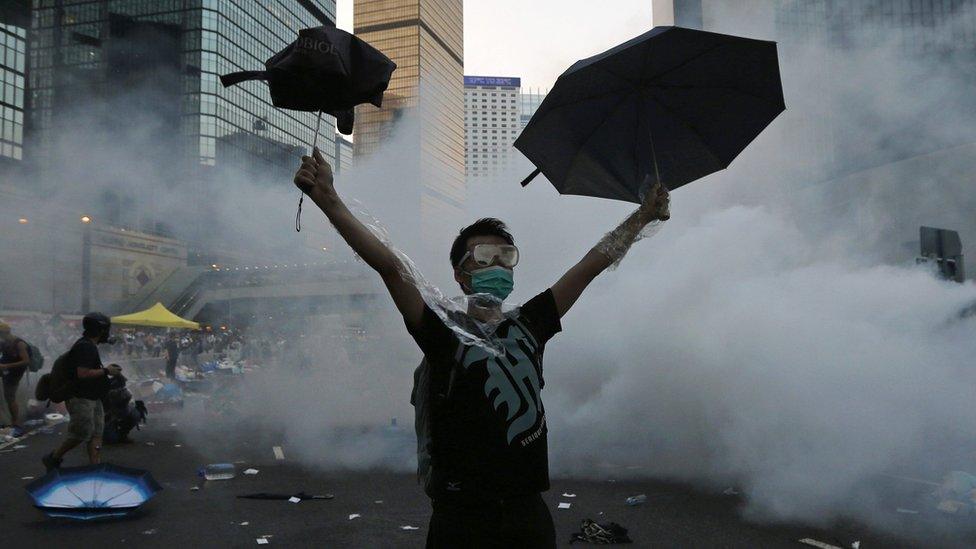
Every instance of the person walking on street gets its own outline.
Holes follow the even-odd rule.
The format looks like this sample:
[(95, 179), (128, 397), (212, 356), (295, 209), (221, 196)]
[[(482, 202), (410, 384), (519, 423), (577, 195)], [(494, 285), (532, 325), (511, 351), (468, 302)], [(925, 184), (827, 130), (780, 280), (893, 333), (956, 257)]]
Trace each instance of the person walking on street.
[(11, 417), (12, 430), (11, 435), (20, 438), (25, 432), (20, 424), (20, 413), (17, 395), (19, 385), (30, 364), (30, 357), (26, 342), (13, 334), (11, 327), (7, 324), (0, 321), (0, 375), (3, 385), (3, 396)]
[(168, 336), (165, 346), (166, 354), (166, 364), (165, 369), (166, 377), (170, 379), (175, 379), (175, 370), (180, 350), (179, 344), (175, 334)]
[(65, 454), (82, 443), (87, 443), (87, 450), (90, 464), (100, 463), (100, 452), (104, 427), (104, 410), (102, 401), (109, 389), (108, 376), (120, 375), (121, 369), (117, 364), (102, 365), (97, 345), (108, 342), (111, 323), (108, 317), (100, 313), (90, 313), (83, 318), (83, 335), (74, 344), (68, 352), (65, 358), (68, 364), (73, 387), (70, 398), (64, 401), (70, 418), (65, 440), (60, 447), (42, 458), (42, 462), (48, 471), (60, 467)]
[[(466, 306), (453, 309), (434, 298), (426, 301), (406, 263), (351, 212), (334, 189), (331, 167), (316, 148), (312, 157), (305, 156), (293, 182), (316, 203), (349, 246), (381, 277), (409, 332), (425, 356), (416, 372), (412, 402), (415, 406), (418, 443), (418, 472), (433, 509), (428, 531), (427, 548), (556, 547), (553, 518), (540, 493), (549, 489), (547, 422), (541, 396), (543, 381), (543, 355), (546, 343), (561, 330), (561, 319), (598, 275), (621, 260), (649, 222), (668, 219), (668, 191), (658, 184), (648, 189), (640, 207), (594, 247), (551, 286), (517, 308), (501, 307), (514, 287), (514, 271), (520, 253), (503, 221), (484, 217), (459, 231), (449, 253), (454, 277), (465, 297)], [(486, 335), (472, 338), (471, 332)]]

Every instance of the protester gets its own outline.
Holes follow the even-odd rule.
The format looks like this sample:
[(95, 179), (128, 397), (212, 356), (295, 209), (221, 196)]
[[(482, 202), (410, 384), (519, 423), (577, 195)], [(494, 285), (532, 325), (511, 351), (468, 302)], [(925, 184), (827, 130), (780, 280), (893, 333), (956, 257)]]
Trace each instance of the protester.
[(17, 393), (20, 382), (27, 371), (30, 360), (29, 352), (25, 342), (14, 335), (11, 328), (8, 324), (0, 322), (0, 375), (3, 385), (3, 396), (8, 408), (11, 417), (12, 433), (12, 437), (23, 437), (24, 431), (20, 423), (20, 412), (17, 400)]
[(166, 363), (165, 367), (166, 377), (170, 379), (175, 379), (175, 369), (180, 351), (179, 344), (174, 333), (168, 337), (165, 344), (166, 358)]
[(555, 534), (551, 515), (540, 494), (549, 488), (546, 417), (541, 399), (543, 351), (546, 341), (561, 330), (560, 320), (596, 276), (621, 260), (648, 222), (668, 218), (668, 192), (659, 185), (651, 188), (640, 208), (599, 243), (553, 285), (508, 315), (502, 312), (501, 303), (512, 292), (518, 251), (504, 223), (494, 218), (482, 219), (460, 231), (449, 253), (455, 279), (468, 299), (468, 310), (458, 312), (460, 324), (496, 322), (490, 336), (504, 353), (497, 357), (478, 345), (464, 345), (454, 330), (426, 302), (399, 257), (352, 214), (335, 191), (331, 168), (316, 149), (312, 158), (305, 156), (293, 182), (321, 209), (346, 242), (381, 277), (425, 358), (415, 374), (413, 401), (417, 414), (419, 472), (433, 508), (426, 547), (555, 547)]
[(60, 467), (64, 454), (82, 443), (86, 443), (90, 464), (99, 464), (104, 424), (104, 410), (102, 401), (109, 389), (108, 376), (120, 375), (121, 369), (117, 364), (102, 365), (97, 344), (108, 342), (111, 325), (110, 319), (101, 313), (89, 313), (83, 319), (83, 334), (74, 344), (65, 357), (73, 384), (72, 395), (65, 403), (70, 419), (67, 431), (67, 437), (60, 447), (41, 459), (47, 471)]

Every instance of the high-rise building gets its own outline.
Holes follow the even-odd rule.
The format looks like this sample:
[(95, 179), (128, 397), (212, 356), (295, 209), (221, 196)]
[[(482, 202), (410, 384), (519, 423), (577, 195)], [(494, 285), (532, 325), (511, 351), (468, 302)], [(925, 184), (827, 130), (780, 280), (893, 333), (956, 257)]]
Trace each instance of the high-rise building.
[(340, 174), (346, 172), (352, 168), (353, 162), (353, 143), (340, 135), (336, 135), (335, 166), (335, 173)]
[[(464, 173), (463, 6), (462, 0), (355, 0), (354, 21), (355, 34), (390, 57), (397, 65), (380, 109), (366, 104), (357, 108), (354, 143), (356, 156), (366, 156), (376, 151), (386, 139), (397, 138), (413, 149), (407, 156), (417, 164), (406, 168), (420, 176), (415, 189), (399, 189), (409, 196), (403, 200), (404, 213), (419, 220), (416, 237), (428, 242), (456, 230), (462, 220), (466, 195)], [(391, 135), (393, 132), (410, 132), (410, 135)]]
[(30, 0), (6, 0), (0, 7), (0, 163), (21, 161), (23, 156), (25, 113), (25, 94), (27, 67), (27, 35), (30, 24)]
[(519, 100), (520, 107), (519, 111), (520, 121), (520, 131), (524, 129), (536, 112), (548, 93), (548, 89), (537, 88), (533, 90), (531, 87), (520, 91)]
[[(127, 123), (152, 123), (156, 131), (147, 150), (166, 154), (172, 167), (177, 157), (189, 165), (279, 168), (293, 170), (294, 159), (268, 153), (268, 149), (309, 148), (316, 125), (315, 114), (274, 108), (264, 82), (248, 82), (226, 89), (219, 84), (219, 74), (261, 68), (265, 60), (295, 39), (299, 29), (321, 25), (323, 20), (335, 20), (335, 0), (279, 0), (271, 3), (252, 0), (112, 0), (51, 0), (34, 3), (30, 86), (33, 123), (40, 157), (49, 154), (64, 141), (77, 112), (87, 112), (81, 123), (89, 124), (98, 104), (106, 115), (93, 122), (109, 127), (122, 123), (117, 117), (137, 113), (139, 118)], [(334, 123), (329, 116), (322, 124), (318, 144), (323, 151), (333, 151)], [(164, 152), (157, 149), (164, 135), (168, 146)]]
[(513, 144), (520, 131), (520, 78), (512, 77), (464, 76), (465, 102), (465, 128), (466, 132), (465, 153), (466, 176), (470, 177), (487, 176), (507, 169), (513, 156)]

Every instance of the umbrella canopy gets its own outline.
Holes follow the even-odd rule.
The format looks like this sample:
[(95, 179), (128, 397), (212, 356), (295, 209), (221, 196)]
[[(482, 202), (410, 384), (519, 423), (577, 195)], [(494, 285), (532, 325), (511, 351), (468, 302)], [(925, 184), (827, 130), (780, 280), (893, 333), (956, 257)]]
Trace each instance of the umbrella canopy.
[(110, 464), (89, 465), (89, 466), (54, 469), (41, 478), (31, 482), (26, 487), (36, 506), (50, 516), (87, 520), (125, 516), (138, 508), (162, 489), (147, 471), (122, 467)]
[(277, 107), (310, 112), (325, 112), (337, 116), (340, 131), (345, 134), (352, 133), (353, 119), (352, 108), (366, 102), (380, 108), (383, 96), (396, 65), (385, 55), (354, 35), (334, 27), (326, 25), (299, 31), (298, 39), (265, 62), (266, 71), (242, 71), (221, 76), (221, 82), (226, 87), (248, 80), (267, 80), (273, 104)]
[(112, 324), (118, 324), (169, 328), (200, 329), (199, 323), (184, 319), (171, 312), (164, 306), (158, 302), (156, 304), (145, 310), (125, 315), (117, 316), (111, 318)]
[(523, 182), (523, 186), (541, 171), (561, 193), (609, 198), (639, 203), (648, 186), (658, 180), (671, 190), (724, 168), (785, 108), (775, 43), (676, 27), (657, 27), (648, 32), (594, 57), (578, 61), (561, 75), (514, 145), (539, 168)]

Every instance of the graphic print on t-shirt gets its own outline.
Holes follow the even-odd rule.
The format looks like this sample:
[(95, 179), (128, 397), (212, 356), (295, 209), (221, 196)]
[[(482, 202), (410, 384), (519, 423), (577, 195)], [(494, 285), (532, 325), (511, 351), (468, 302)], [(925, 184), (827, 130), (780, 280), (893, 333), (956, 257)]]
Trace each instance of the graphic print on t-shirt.
[(537, 366), (534, 361), (538, 348), (535, 340), (516, 320), (509, 323), (507, 335), (500, 340), (506, 350), (504, 356), (493, 356), (480, 347), (471, 347), (462, 358), (462, 364), (466, 371), (473, 365), (485, 363), (487, 374), (484, 390), (485, 396), (490, 399), (495, 411), (499, 413), (502, 405), (506, 406), (507, 440), (509, 444), (517, 437), (533, 428), (543, 414), (543, 408), (540, 392), (541, 387)]

